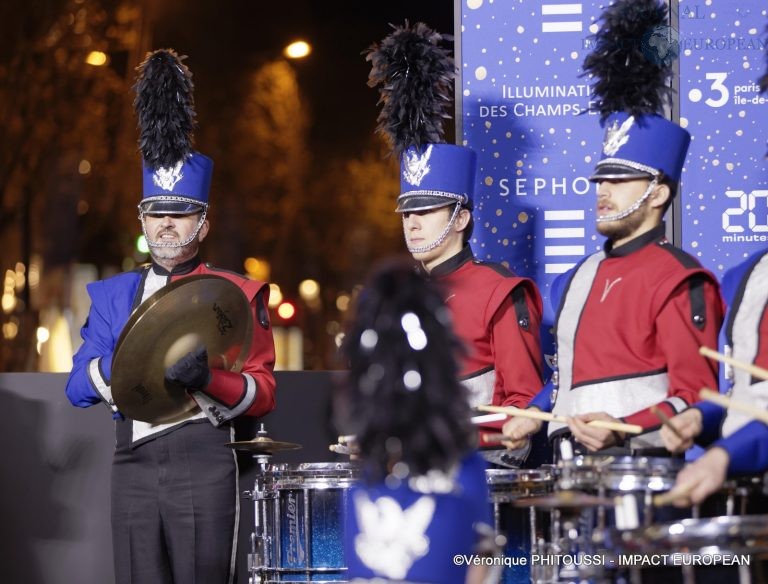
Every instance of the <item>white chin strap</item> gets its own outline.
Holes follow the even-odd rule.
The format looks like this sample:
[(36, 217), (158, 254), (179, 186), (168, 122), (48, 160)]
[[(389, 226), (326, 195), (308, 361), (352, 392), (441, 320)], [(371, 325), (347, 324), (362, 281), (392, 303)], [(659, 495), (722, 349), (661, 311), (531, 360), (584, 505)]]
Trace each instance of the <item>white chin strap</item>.
[(658, 184), (658, 177), (654, 177), (651, 181), (642, 197), (626, 209), (616, 214), (603, 216), (596, 219), (596, 223), (610, 222), (622, 219), (630, 215), (639, 209), (647, 199)]
[(156, 242), (150, 239), (146, 229), (145, 220), (145, 214), (142, 210), (139, 214), (139, 218), (141, 222), (142, 231), (148, 246), (154, 248), (181, 248), (186, 246), (196, 239), (201, 228), (207, 216), (207, 208), (204, 208), (199, 221), (193, 233), (185, 240), (179, 243), (167, 242)]
[[(457, 203), (452, 214), (450, 219), (445, 228), (438, 238), (432, 242), (423, 246), (415, 247), (407, 246), (408, 251), (413, 254), (416, 253), (424, 253), (433, 250), (443, 243), (453, 226), (455, 222), (461, 207), (461, 205)], [(406, 243), (407, 241), (407, 233), (404, 226), (404, 232), (406, 232)]]

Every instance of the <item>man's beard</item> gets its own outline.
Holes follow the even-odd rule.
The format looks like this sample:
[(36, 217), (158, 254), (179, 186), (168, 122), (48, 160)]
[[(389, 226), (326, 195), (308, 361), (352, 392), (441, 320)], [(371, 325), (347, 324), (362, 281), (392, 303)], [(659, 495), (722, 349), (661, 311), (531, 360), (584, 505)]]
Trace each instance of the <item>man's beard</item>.
[(621, 240), (629, 237), (639, 228), (648, 216), (648, 205), (643, 203), (636, 211), (625, 217), (616, 221), (600, 222), (597, 223), (597, 231), (602, 235), (613, 241)]
[(171, 263), (177, 265), (197, 255), (199, 247), (199, 241), (195, 238), (185, 246), (173, 248), (169, 247), (149, 247), (151, 256), (155, 261), (160, 260), (166, 263)]

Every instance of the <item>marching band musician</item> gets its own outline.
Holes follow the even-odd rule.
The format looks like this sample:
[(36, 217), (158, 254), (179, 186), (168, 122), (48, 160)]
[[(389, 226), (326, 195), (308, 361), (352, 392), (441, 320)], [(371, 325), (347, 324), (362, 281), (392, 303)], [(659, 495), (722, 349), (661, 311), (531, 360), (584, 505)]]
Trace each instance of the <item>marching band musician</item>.
[(344, 341), (343, 352), (349, 362), (349, 375), (335, 402), (338, 427), (357, 436), (362, 481), (349, 492), (350, 507), (345, 534), (349, 577), (352, 582), (386, 582), (430, 584), (481, 583), (485, 567), (476, 565), (469, 567), (453, 561), (454, 556), (492, 550), (491, 519), (485, 475), (485, 462), (474, 450), (474, 429), (470, 421), (470, 409), (457, 376), (457, 354), (462, 348), (452, 331), (450, 314), (437, 287), (408, 265), (393, 263), (374, 272), (368, 286), (360, 293), (352, 326)]
[(456, 332), (468, 349), (460, 364), (460, 378), (469, 391), (471, 405), (489, 404), (525, 407), (542, 385), (542, 359), (540, 347), (541, 301), (537, 287), (532, 280), (516, 276), (502, 265), (480, 261), (474, 257), (469, 242), (473, 227), (472, 213), (477, 153), (466, 147), (443, 143), (443, 125), (455, 74), (454, 62), (449, 52), (438, 45), (447, 38), (419, 22), (410, 27), (407, 22), (368, 50), (367, 58), (372, 64), (368, 85), (380, 85), (382, 109), (379, 116), (378, 132), (386, 137), (400, 161), (401, 193), (397, 200), (396, 212), (401, 215), (406, 246), (426, 274), (443, 286), (446, 304), (452, 313)]
[[(152, 258), (151, 265), (87, 285), (92, 304), (81, 333), (84, 343), (75, 355), (65, 394), (76, 407), (88, 407), (103, 401), (114, 415), (116, 427), (116, 446), (112, 475), (112, 525), (116, 583), (121, 584), (158, 584), (170, 582), (228, 583), (233, 581), (238, 501), (237, 466), (233, 451), (224, 445), (233, 439), (231, 420), (238, 416), (262, 416), (274, 408), (274, 347), (267, 309), (269, 286), (201, 263), (198, 251), (209, 230), (207, 211), (213, 161), (191, 148), (194, 119), (191, 73), (172, 50), (160, 50), (150, 53), (138, 69), (136, 107), (141, 130), (140, 147), (143, 158), (143, 198), (139, 206), (139, 216)], [(117, 340), (132, 312), (146, 299), (172, 281), (201, 273), (219, 276), (237, 284), (248, 299), (254, 320), (252, 344), (241, 373), (209, 368), (204, 345), (182, 357), (165, 369), (166, 380), (182, 385), (198, 406), (171, 423), (153, 424), (125, 418), (116, 408), (110, 384), (113, 354)]]
[[(722, 438), (713, 443), (705, 454), (681, 471), (676, 482), (676, 489), (690, 492), (676, 500), (677, 505), (697, 504), (720, 489), (728, 475), (754, 474), (768, 470), (768, 426), (760, 421), (751, 420), (743, 414), (730, 410), (726, 411), (712, 403), (701, 403), (671, 419), (670, 423), (677, 432), (666, 427), (662, 429), (662, 437), (667, 448), (673, 452), (682, 452), (692, 446), (694, 438), (709, 443), (708, 437), (719, 433), (721, 423)], [(726, 346), (731, 348), (732, 357), (743, 363), (768, 369), (768, 254), (768, 250), (761, 250), (727, 272), (723, 279), (723, 293), (729, 309), (722, 333)], [(768, 409), (768, 380), (758, 379), (745, 370), (735, 368), (726, 377), (732, 384), (730, 397), (763, 410)], [(768, 70), (759, 81), (762, 93), (768, 91)]]
[[(596, 104), (606, 131), (601, 158), (590, 180), (597, 183), (597, 230), (607, 238), (604, 250), (589, 256), (553, 284), (552, 297), (557, 316), (556, 325), (558, 377), (556, 387), (547, 386), (531, 401), (531, 406), (567, 417), (568, 424), (549, 422), (549, 436), (555, 440), (573, 436), (580, 450), (656, 455), (665, 452), (658, 428), (662, 425), (654, 407), (670, 417), (698, 401), (698, 390), (717, 379), (717, 370), (698, 355), (699, 346), (715, 342), (722, 319), (722, 307), (717, 280), (692, 257), (666, 240), (663, 216), (673, 200), (690, 141), (688, 131), (658, 115), (665, 101), (670, 65), (640, 50), (645, 33), (666, 23), (666, 6), (656, 0), (631, 1), (622, 0), (605, 9), (593, 52), (585, 59), (584, 72), (595, 77)], [(538, 420), (515, 418), (506, 423), (502, 431), (512, 439), (507, 446), (515, 449), (542, 425)], [(591, 420), (619, 421), (642, 426), (643, 433), (633, 437), (588, 425)]]

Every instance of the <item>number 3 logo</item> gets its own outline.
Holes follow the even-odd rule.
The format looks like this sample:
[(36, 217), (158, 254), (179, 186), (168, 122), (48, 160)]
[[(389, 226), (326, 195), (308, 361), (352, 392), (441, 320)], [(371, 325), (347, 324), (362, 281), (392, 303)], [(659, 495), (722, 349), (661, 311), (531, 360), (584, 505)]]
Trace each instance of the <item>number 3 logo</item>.
[(721, 107), (727, 103), (730, 96), (728, 88), (724, 84), (728, 74), (726, 73), (706, 73), (706, 80), (712, 80), (711, 90), (719, 93), (719, 98), (717, 99), (708, 98), (705, 102), (708, 106), (715, 108)]

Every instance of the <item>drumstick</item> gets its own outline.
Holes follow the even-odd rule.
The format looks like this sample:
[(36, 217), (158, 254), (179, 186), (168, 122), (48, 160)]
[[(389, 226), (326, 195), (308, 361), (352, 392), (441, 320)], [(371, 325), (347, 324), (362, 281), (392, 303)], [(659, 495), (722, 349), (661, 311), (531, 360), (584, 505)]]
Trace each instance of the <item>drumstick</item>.
[(655, 406), (651, 406), (651, 411), (654, 415), (658, 417), (662, 424), (668, 428), (674, 433), (677, 438), (681, 440), (685, 440), (684, 436), (680, 432), (671, 422), (670, 419), (661, 409), (654, 405)]
[(683, 497), (687, 497), (695, 487), (697, 483), (685, 483), (675, 487), (668, 492), (653, 497), (653, 505), (657, 507), (668, 505), (674, 502), (674, 501)]
[(748, 372), (753, 376), (761, 379), (762, 380), (768, 380), (768, 370), (751, 364), (745, 363), (704, 346), (699, 348), (699, 353), (703, 356), (725, 363)]
[(727, 409), (735, 410), (746, 414), (751, 417), (768, 425), (768, 411), (743, 402), (738, 401), (704, 387), (699, 393), (702, 399), (713, 402)]
[[(510, 416), (523, 417), (545, 421), (550, 421), (562, 423), (567, 423), (565, 417), (559, 416), (549, 413), (536, 410), (526, 409), (522, 409), (510, 406), (503, 406), (481, 405), (476, 407), (477, 410), (498, 413), (504, 413)], [(593, 420), (586, 423), (591, 426), (629, 434), (641, 434), (643, 431), (642, 427), (638, 425), (607, 421), (603, 420)]]

